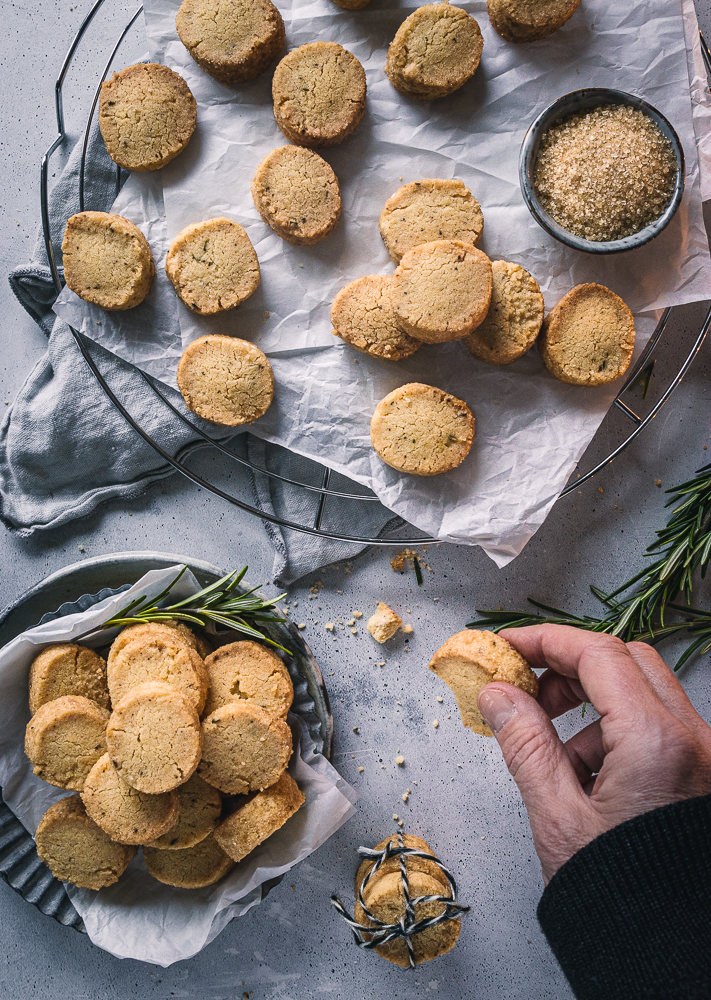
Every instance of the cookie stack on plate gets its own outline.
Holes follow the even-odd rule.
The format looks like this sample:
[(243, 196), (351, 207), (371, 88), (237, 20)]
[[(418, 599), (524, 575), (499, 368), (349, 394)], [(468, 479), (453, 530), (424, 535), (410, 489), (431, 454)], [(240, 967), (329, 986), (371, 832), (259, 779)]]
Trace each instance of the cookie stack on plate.
[(36, 831), (37, 852), (58, 879), (95, 890), (116, 882), (141, 847), (148, 871), (159, 881), (181, 888), (197, 888), (215, 883), (297, 811), (306, 799), (286, 770), (292, 751), (291, 731), (285, 720), (293, 699), (293, 686), (285, 665), (273, 651), (254, 641), (238, 641), (212, 651), (206, 639), (176, 621), (133, 625), (118, 634), (105, 660), (94, 651), (68, 642), (47, 647), (32, 661), (28, 699), (33, 716), (27, 727), (25, 749), (36, 775), (53, 785), (76, 792), (47, 809)]

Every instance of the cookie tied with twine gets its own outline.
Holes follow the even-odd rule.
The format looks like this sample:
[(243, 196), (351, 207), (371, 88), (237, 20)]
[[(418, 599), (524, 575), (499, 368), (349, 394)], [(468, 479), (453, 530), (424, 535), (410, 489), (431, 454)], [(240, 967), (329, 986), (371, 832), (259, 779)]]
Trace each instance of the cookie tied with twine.
[[(369, 950), (374, 949), (383, 957), (399, 966), (412, 968), (451, 950), (458, 940), (461, 924), (460, 915), (471, 910), (456, 901), (456, 885), (453, 875), (436, 857), (425, 842), (399, 832), (373, 849), (359, 847), (358, 852), (369, 864), (362, 864), (356, 879), (357, 897), (354, 917), (349, 915), (339, 897), (331, 895), (331, 902), (351, 929), (357, 947)], [(422, 846), (406, 846), (405, 841)], [(358, 886), (361, 871), (364, 876)]]

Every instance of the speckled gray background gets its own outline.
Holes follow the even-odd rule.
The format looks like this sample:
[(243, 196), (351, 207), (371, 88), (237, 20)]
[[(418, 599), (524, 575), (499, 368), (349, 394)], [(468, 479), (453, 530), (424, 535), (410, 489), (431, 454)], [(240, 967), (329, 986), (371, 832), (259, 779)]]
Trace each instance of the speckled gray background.
[[(188, 998), (312, 998), (405, 1000), (428, 992), (456, 1000), (562, 1000), (572, 995), (537, 926), (534, 910), (543, 887), (523, 808), (494, 743), (463, 731), (448, 690), (425, 668), (430, 653), (465, 624), (475, 607), (521, 607), (528, 595), (573, 609), (594, 609), (588, 582), (610, 588), (640, 568), (642, 551), (664, 519), (662, 490), (711, 459), (711, 413), (708, 402), (711, 343), (707, 344), (683, 384), (650, 429), (612, 466), (557, 507), (517, 561), (501, 572), (478, 550), (447, 545), (430, 547), (424, 558), (431, 569), (418, 589), (412, 572), (399, 576), (390, 569), (388, 550), (372, 550), (352, 562), (314, 574), (289, 593), (294, 618), (307, 624), (305, 635), (323, 669), (331, 696), (336, 726), (335, 763), (362, 795), (356, 817), (272, 892), (264, 904), (233, 923), (198, 957), (165, 970), (110, 957), (75, 932), (57, 925), (0, 883), (0, 991), (7, 1000), (57, 998), (103, 1000)], [(259, 523), (175, 476), (127, 507), (114, 503), (70, 527), (22, 541), (0, 528), (0, 607), (11, 601), (46, 574), (80, 558), (120, 550), (159, 549), (190, 554), (228, 568), (248, 562), (252, 581), (268, 580), (272, 555)], [(453, 953), (409, 973), (356, 949), (328, 901), (334, 890), (350, 898), (357, 844), (373, 844), (393, 828), (393, 811), (405, 819), (405, 830), (424, 836), (458, 875), (462, 899), (473, 907)], [(0, 42), (3, 190), (0, 207), (2, 275), (30, 257), (39, 217), (38, 182), (40, 157), (54, 135), (53, 84), (58, 67), (89, 3), (52, 0), (23, 4), (1, 1), (3, 28)], [(10, 401), (45, 347), (44, 338), (1, 280), (0, 408)], [(340, 632), (336, 642), (323, 627), (325, 620), (349, 619), (353, 610), (369, 611), (379, 597), (391, 603), (415, 627), (406, 652), (402, 638), (387, 649), (385, 666), (367, 633)], [(703, 319), (704, 307), (679, 309), (667, 336), (666, 362), (657, 365), (653, 385), (660, 386)], [(685, 671), (683, 681), (697, 708), (711, 720), (709, 657)], [(67, 91), (67, 107), (82, 110), (95, 83), (92, 54), (80, 58)], [(611, 414), (583, 462), (602, 457), (624, 428), (621, 415)], [(110, 0), (97, 39), (115, 36), (129, 6)], [(711, 34), (711, 1), (697, 0), (702, 29)], [(560, 732), (570, 734), (581, 725), (578, 712), (560, 721)], [(316, 598), (308, 599), (316, 579), (325, 585)], [(393, 761), (399, 750), (407, 762), (401, 770)], [(406, 806), (400, 796), (409, 786), (414, 791)], [(69, 125), (76, 132), (82, 115), (75, 114)]]

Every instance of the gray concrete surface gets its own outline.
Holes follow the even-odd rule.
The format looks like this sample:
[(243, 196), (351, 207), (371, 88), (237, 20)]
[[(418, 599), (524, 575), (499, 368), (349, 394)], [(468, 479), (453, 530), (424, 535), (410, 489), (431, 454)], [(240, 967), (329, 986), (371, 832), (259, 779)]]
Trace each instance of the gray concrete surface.
[[(543, 887), (523, 807), (494, 744), (463, 731), (450, 694), (425, 667), (430, 653), (480, 607), (522, 607), (528, 595), (573, 609), (595, 609), (587, 583), (611, 587), (641, 567), (643, 550), (663, 521), (663, 488), (673, 485), (709, 459), (711, 344), (707, 344), (680, 389), (653, 425), (614, 465), (560, 504), (517, 561), (501, 572), (478, 550), (447, 545), (431, 546), (423, 558), (431, 568), (419, 589), (412, 573), (394, 574), (388, 550), (372, 550), (348, 564), (318, 572), (289, 591), (293, 617), (307, 624), (305, 633), (324, 672), (333, 704), (336, 732), (335, 763), (361, 794), (357, 816), (245, 918), (234, 922), (198, 957), (165, 970), (114, 958), (94, 948), (87, 939), (54, 923), (0, 883), (0, 991), (7, 1000), (90, 997), (94, 1000), (186, 998), (310, 998), (323, 995), (345, 1000), (385, 997), (401, 1000), (423, 993), (480, 1000), (564, 1000), (572, 995), (538, 928), (534, 910)], [(248, 561), (252, 580), (267, 580), (272, 554), (260, 524), (174, 476), (128, 507), (114, 504), (65, 529), (22, 540), (0, 529), (0, 607), (51, 571), (85, 556), (120, 550), (149, 548), (188, 553), (229, 568)], [(328, 901), (334, 891), (350, 896), (357, 844), (372, 844), (391, 830), (393, 811), (405, 818), (405, 830), (425, 836), (458, 875), (462, 900), (472, 905), (457, 948), (449, 955), (410, 974), (356, 949)], [(40, 157), (54, 133), (53, 81), (66, 49), (88, 5), (48, 0), (1, 4), (4, 30), (0, 42), (3, 187), (0, 273), (29, 258), (39, 217), (37, 182)], [(14, 300), (4, 279), (0, 284), (2, 347), (0, 354), (0, 407), (10, 400), (45, 347), (44, 338)], [(406, 650), (402, 639), (387, 651), (385, 667), (367, 634), (342, 632), (335, 641), (322, 623), (370, 609), (378, 598), (386, 599), (415, 627)], [(691, 307), (677, 312), (667, 339), (667, 360), (656, 367), (653, 391), (662, 383), (702, 320), (704, 307)], [(683, 681), (697, 708), (711, 720), (711, 679), (708, 656), (685, 669)], [(624, 418), (612, 413), (582, 463), (587, 467), (619, 438)], [(91, 93), (80, 74), (67, 107), (81, 107)], [(711, 32), (711, 2), (696, 0), (703, 29)], [(107, 16), (107, 38), (128, 8), (119, 3)], [(561, 734), (570, 734), (582, 725), (577, 712), (559, 722)], [(407, 786), (414, 790), (406, 806), (400, 796)], [(406, 758), (403, 770), (393, 763), (398, 751)], [(315, 598), (309, 588), (318, 580), (324, 585)]]

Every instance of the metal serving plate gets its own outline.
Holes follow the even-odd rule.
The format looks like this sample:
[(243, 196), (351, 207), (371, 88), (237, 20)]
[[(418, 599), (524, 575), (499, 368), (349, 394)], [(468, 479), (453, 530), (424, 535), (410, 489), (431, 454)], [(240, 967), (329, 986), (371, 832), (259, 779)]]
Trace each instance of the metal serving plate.
[[(34, 625), (86, 609), (106, 597), (128, 588), (148, 571), (186, 563), (201, 585), (205, 586), (224, 576), (224, 571), (206, 562), (168, 553), (142, 552), (123, 552), (87, 559), (55, 572), (29, 590), (0, 614), (0, 647)], [(39, 859), (33, 839), (2, 799), (0, 790), (0, 877), (26, 900), (62, 924), (85, 933), (84, 925), (61, 883)], [(311, 651), (296, 627), (285, 619), (283, 623), (268, 625), (265, 630), (269, 636), (291, 650), (293, 655), (285, 660), (294, 685), (294, 700), (292, 711), (303, 719), (318, 751), (330, 759), (332, 747), (333, 723), (328, 696), (320, 670)], [(281, 876), (262, 884), (262, 898), (281, 881)]]

